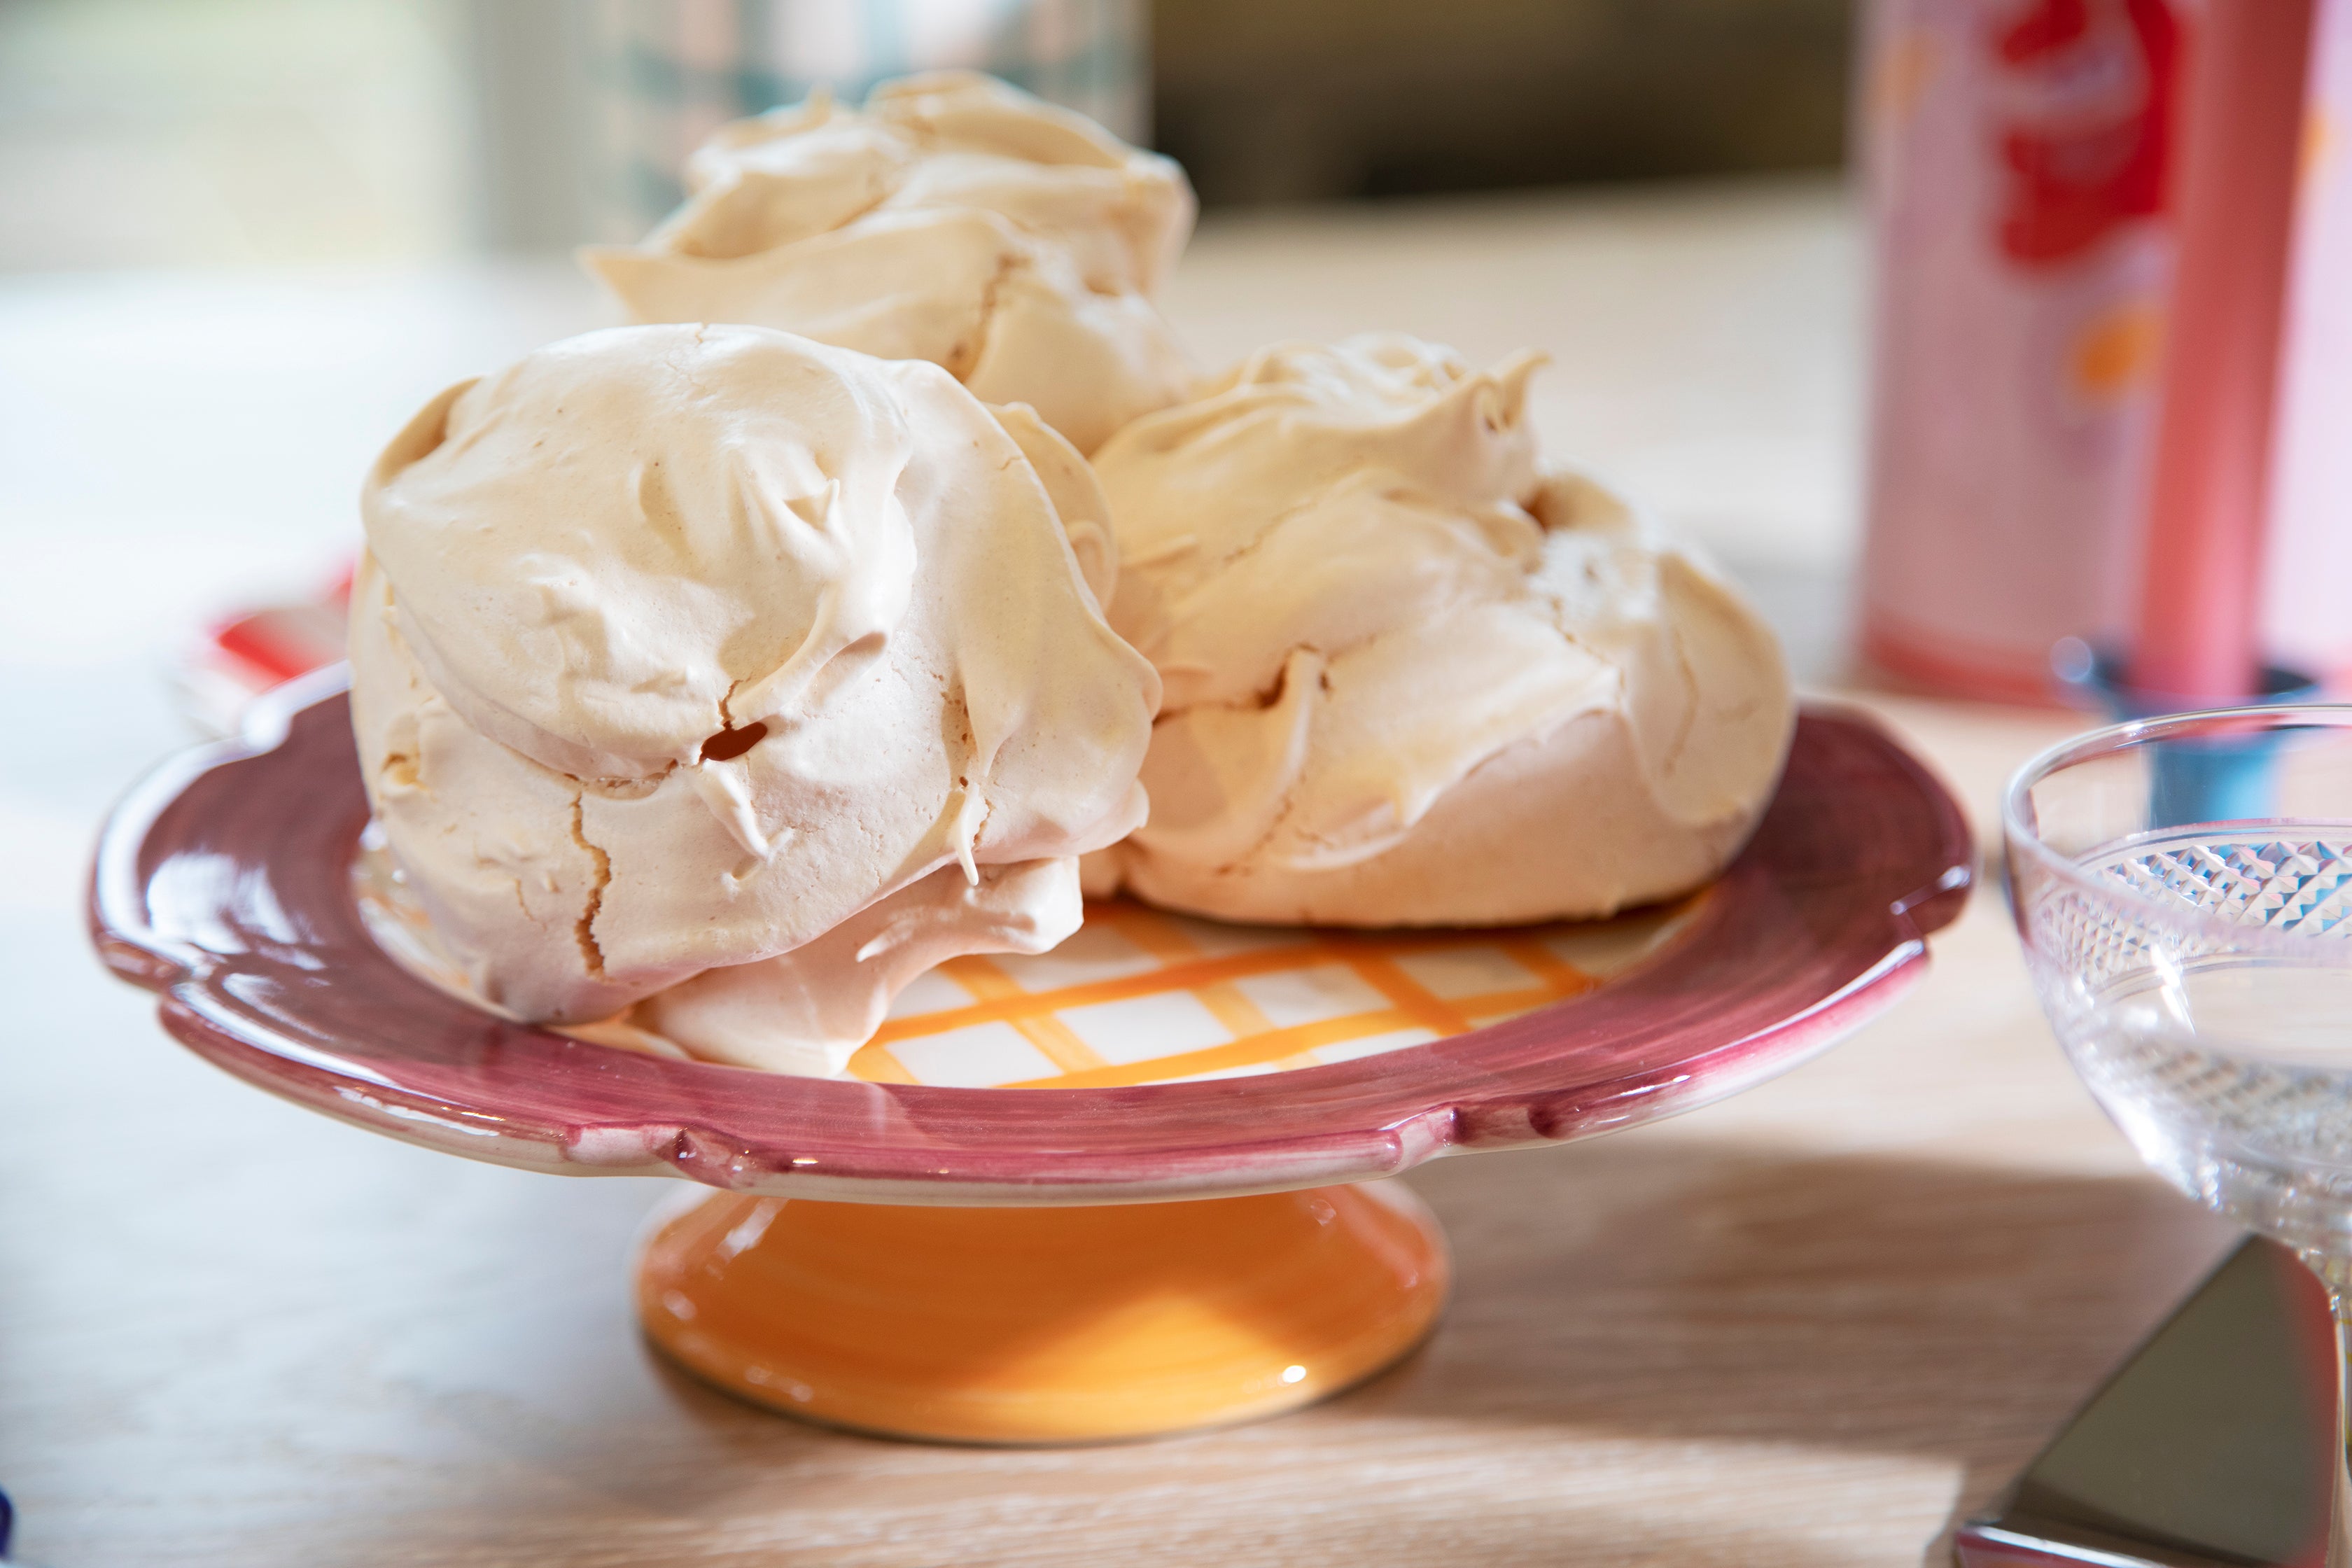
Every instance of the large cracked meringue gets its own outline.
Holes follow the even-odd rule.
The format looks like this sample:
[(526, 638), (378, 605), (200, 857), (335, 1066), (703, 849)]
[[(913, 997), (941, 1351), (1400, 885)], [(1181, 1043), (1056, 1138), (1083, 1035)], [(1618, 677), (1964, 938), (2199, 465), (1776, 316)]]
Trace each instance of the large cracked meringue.
[(1152, 300), (1189, 236), (1196, 206), (1182, 172), (1171, 160), (1128, 146), (1089, 121), (982, 75), (956, 72), (913, 77), (878, 85), (857, 111), (824, 97), (722, 127), (689, 160), (688, 202), (636, 247), (588, 247), (581, 257), (639, 321), (734, 321), (773, 326), (886, 358), (926, 360), (945, 367), (984, 402), (1025, 403), (1083, 451), (1090, 451), (1122, 423), (1185, 396), (1192, 372)]
[(758, 327), (621, 328), (565, 341), (434, 399), (383, 452), (362, 495), (369, 549), (352, 593), (352, 710), (364, 780), (391, 852), (474, 994), (517, 1017), (562, 1023), (603, 1019), (642, 1003), (632, 1021), (710, 1058), (793, 1071), (836, 1071), (913, 974), (953, 953), (1048, 949), (1079, 921), (1076, 856), (1117, 839), (1144, 815), (1136, 778), (1158, 692), (1154, 672), (1105, 625), (1095, 589), (1110, 587), (1101, 501), (1081, 458), (1020, 408), (993, 414), (935, 365), (880, 361)]
[(1748, 836), (1776, 783), (1794, 724), (1790, 680), (1776, 639), (1740, 595), (1692, 558), (1646, 531), (1623, 504), (1589, 479), (1541, 468), (1524, 408), (1534, 353), (1474, 374), (1447, 351), (1400, 336), (1373, 334), (1329, 347), (1286, 345), (1261, 352), (1190, 402), (1130, 424), (1095, 455), (1121, 559), (1111, 624), (1159, 668), (1166, 694), (1143, 772), (1152, 815), (1129, 840), (1087, 863), (1093, 891), (1122, 884), (1153, 903), (1233, 920), (1362, 926), (1502, 923), (1598, 916), (1685, 892), (1718, 872)]

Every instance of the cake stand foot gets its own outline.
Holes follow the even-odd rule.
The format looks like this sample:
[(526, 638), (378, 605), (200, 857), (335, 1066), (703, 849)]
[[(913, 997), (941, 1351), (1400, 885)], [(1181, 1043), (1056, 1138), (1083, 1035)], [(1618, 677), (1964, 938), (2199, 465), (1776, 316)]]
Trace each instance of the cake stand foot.
[(653, 1229), (636, 1266), (638, 1311), (653, 1343), (700, 1378), (751, 1401), (818, 1422), (902, 1437), (978, 1443), (1055, 1444), (1133, 1438), (1266, 1417), (1332, 1394), (1394, 1363), (1427, 1336), (1447, 1296), (1451, 1268), (1443, 1235), (1428, 1210), (1402, 1185), (1387, 1183), (1223, 1199), (1086, 1207), (965, 1208), (866, 1205), (719, 1194)]

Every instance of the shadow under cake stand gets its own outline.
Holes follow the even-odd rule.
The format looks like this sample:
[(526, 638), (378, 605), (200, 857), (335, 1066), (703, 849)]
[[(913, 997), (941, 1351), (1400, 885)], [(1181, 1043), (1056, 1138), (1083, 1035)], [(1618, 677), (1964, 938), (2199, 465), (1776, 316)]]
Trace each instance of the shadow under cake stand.
[[(1336, 1061), (1305, 1049), (1240, 1076), (1034, 1089), (785, 1077), (598, 1046), (485, 1015), (410, 973), (369, 936), (351, 874), (368, 817), (339, 668), (294, 681), (256, 708), (243, 738), (184, 753), (150, 774), (116, 809), (100, 841), (89, 905), (96, 946), (118, 975), (157, 993), (165, 1029), (217, 1067), (311, 1110), (434, 1150), (558, 1174), (679, 1175), (719, 1191), (653, 1226), (635, 1262), (637, 1306), (650, 1339), (698, 1376), (755, 1402), (814, 1420), (903, 1437), (1041, 1444), (1131, 1437), (1253, 1418), (1295, 1407), (1359, 1382), (1410, 1352), (1432, 1329), (1449, 1289), (1449, 1259), (1433, 1216), (1391, 1176), (1435, 1155), (1571, 1140), (1652, 1121), (1731, 1095), (1820, 1052), (1895, 1002), (1925, 973), (1926, 936), (1954, 919), (1968, 893), (1973, 856), (1962, 815), (1928, 773), (1866, 719), (1808, 709), (1778, 792), (1751, 843), (1717, 883), (1660, 923), (1629, 966), (1576, 994), (1496, 1023), (1428, 1020), (1412, 1043)], [(1243, 967), (1276, 976), (1350, 964), (1377, 980), (1412, 954), (1490, 933), (1288, 933)], [(1172, 952), (1110, 987), (1146, 1009), (1202, 990), (1211, 971)], [(1035, 1018), (1017, 983), (949, 1019)], [(1605, 924), (1517, 932), (1525, 948), (1607, 938)]]

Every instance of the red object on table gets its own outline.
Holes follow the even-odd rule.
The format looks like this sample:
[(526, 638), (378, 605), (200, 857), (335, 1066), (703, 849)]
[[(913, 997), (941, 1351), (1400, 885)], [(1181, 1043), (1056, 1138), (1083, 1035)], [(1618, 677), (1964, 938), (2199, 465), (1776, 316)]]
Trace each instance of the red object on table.
[(2138, 690), (2210, 702), (2253, 696), (2260, 665), (2256, 630), (2277, 376), (2315, 0), (2224, 0), (2206, 9), (2191, 47), (2192, 74), (2175, 206), (2179, 247), (2130, 681)]

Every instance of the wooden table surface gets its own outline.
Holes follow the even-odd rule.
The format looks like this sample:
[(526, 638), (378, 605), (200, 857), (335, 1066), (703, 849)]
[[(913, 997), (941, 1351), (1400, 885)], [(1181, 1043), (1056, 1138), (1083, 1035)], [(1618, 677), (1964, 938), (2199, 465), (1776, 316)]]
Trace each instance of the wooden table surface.
[[(633, 1331), (621, 1261), (634, 1230), (671, 1183), (561, 1180), (467, 1163), (360, 1134), (238, 1086), (168, 1043), (143, 997), (104, 978), (79, 934), (78, 879), (97, 815), (143, 763), (184, 739), (159, 679), (160, 656), (205, 605), (317, 574), (352, 537), (352, 491), (372, 449), (438, 384), (596, 318), (588, 292), (553, 263), (394, 273), (0, 280), (0, 978), (12, 1003), (0, 1049), (0, 1479), (21, 1510), (20, 1552), (48, 1568), (142, 1564), (1906, 1564), (1939, 1560), (1950, 1521), (1990, 1497), (2228, 1243), (2224, 1231), (2145, 1174), (2070, 1076), (2036, 1012), (1998, 901), (1986, 896), (1937, 942), (1931, 979), (1891, 1016), (1794, 1075), (1684, 1119), (1581, 1145), (1438, 1162), (1409, 1178), (1445, 1221), (1459, 1256), (1457, 1297), (1429, 1348), (1370, 1385), (1300, 1415), (1219, 1434), (1082, 1451), (973, 1451), (873, 1441), (810, 1430), (706, 1391), (656, 1363)], [(1172, 304), (1210, 362), (1266, 339), (1391, 323), (1451, 338), (1481, 358), (1534, 341), (1559, 356), (1538, 416), (1555, 443), (1598, 458), (1752, 581), (1816, 685), (1832, 684), (1853, 518), (1858, 287), (1848, 216), (1835, 191), (1804, 186), (1444, 205), (1232, 223), (1202, 236)], [(2072, 725), (2063, 717), (1870, 698), (1987, 819), (2005, 772)]]

